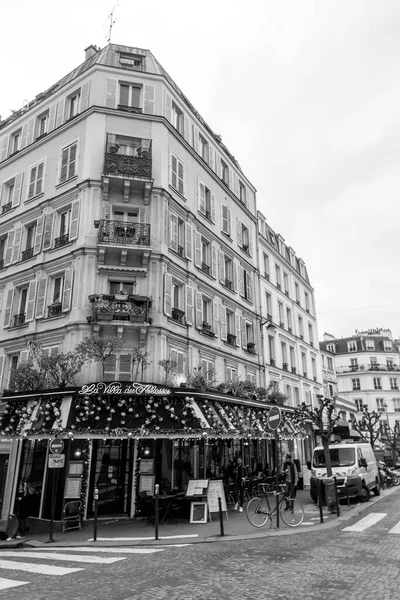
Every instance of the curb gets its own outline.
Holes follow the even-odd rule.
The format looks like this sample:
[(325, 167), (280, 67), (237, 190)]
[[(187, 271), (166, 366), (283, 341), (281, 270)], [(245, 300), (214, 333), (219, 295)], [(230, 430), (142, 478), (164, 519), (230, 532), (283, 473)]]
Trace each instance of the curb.
[[(217, 534), (210, 536), (198, 538), (190, 538), (189, 542), (185, 537), (169, 540), (157, 539), (141, 540), (136, 543), (131, 540), (128, 542), (116, 541), (98, 542), (78, 541), (64, 542), (51, 544), (52, 548), (99, 547), (145, 547), (162, 546), (191, 545), (202, 543), (220, 543), (254, 539), (261, 539), (271, 537), (306, 534), (327, 529), (331, 529), (340, 525), (363, 512), (374, 504), (396, 492), (397, 488), (393, 487), (382, 491), (380, 496), (371, 498), (371, 502), (360, 503), (341, 516), (331, 521), (317, 524), (309, 528), (296, 528), (281, 530), (272, 530), (256, 533), (237, 535), (226, 534), (222, 537)], [(35, 539), (21, 542), (16, 542), (0, 543), (0, 549), (8, 548), (23, 547), (41, 548), (47, 546), (47, 543)]]

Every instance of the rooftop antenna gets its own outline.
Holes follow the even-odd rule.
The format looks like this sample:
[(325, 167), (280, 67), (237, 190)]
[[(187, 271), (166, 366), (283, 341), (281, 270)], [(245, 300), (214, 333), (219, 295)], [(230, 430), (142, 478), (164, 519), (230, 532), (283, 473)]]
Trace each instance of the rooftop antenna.
[(112, 9), (111, 13), (110, 14), (107, 19), (108, 21), (109, 19), (109, 24), (108, 35), (107, 40), (109, 44), (111, 42), (112, 30), (112, 29), (116, 19), (114, 19), (114, 12), (119, 3), (119, 0), (117, 0), (117, 1)]

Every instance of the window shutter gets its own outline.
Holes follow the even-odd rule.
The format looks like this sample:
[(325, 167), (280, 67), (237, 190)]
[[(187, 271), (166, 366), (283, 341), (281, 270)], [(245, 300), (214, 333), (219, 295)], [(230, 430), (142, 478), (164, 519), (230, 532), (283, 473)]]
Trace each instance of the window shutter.
[(111, 381), (116, 380), (116, 358), (117, 358), (115, 354), (111, 354), (106, 360), (104, 364), (104, 379), (107, 381)]
[(177, 371), (179, 374), (183, 374), (184, 372), (184, 354), (181, 352), (177, 352)]
[(90, 80), (82, 85), (81, 92), (80, 107), (80, 111), (81, 113), (85, 111), (88, 108), (89, 104), (90, 83)]
[(198, 292), (195, 292), (195, 300), (196, 304), (195, 308), (196, 314), (196, 328), (201, 329), (203, 328), (203, 324), (202, 303), (202, 294)]
[(211, 220), (214, 224), (215, 222), (215, 195), (211, 192), (210, 191), (211, 201)]
[(79, 222), (80, 200), (78, 199), (72, 203), (71, 210), (71, 219), (69, 235), (69, 241), (77, 239), (78, 235)]
[(193, 127), (193, 147), (196, 153), (199, 153), (199, 131), (194, 125)]
[(0, 391), (2, 388), (2, 381), (4, 368), (5, 356), (0, 356)]
[(52, 244), (53, 222), (54, 217), (54, 213), (51, 213), (46, 215), (45, 220), (44, 232), (43, 237), (43, 250), (46, 250), (50, 248)]
[(239, 179), (235, 172), (234, 175), (234, 193), (237, 198), (241, 197), (240, 196)]
[(22, 237), (22, 227), (21, 227), (17, 229), (16, 229), (13, 248), (12, 253), (11, 262), (14, 263), (18, 261), (20, 257), (20, 249)]
[(9, 327), (11, 319), (14, 295), (14, 288), (10, 289), (9, 289), (7, 293), (5, 310), (4, 321), (3, 327), (5, 328)]
[(255, 345), (254, 348), (257, 354), (258, 354), (258, 341), (257, 328), (258, 324), (257, 321), (254, 321), (253, 324), (253, 341)]
[(27, 296), (27, 302), (25, 322), (29, 322), (33, 320), (36, 295), (36, 287), (37, 283), (35, 279), (29, 283), (29, 286)]
[(216, 246), (212, 243), (211, 250), (211, 271), (212, 277), (217, 278), (217, 250)]
[(144, 84), (144, 97), (143, 112), (147, 114), (155, 114), (155, 86), (146, 84), (145, 86)]
[(64, 281), (64, 287), (62, 301), (62, 311), (65, 312), (70, 311), (72, 303), (73, 280), (74, 272), (74, 268), (70, 268), (65, 270)]
[(247, 346), (246, 327), (246, 322), (244, 318), (242, 316), (240, 320), (241, 328), (241, 343), (243, 348), (246, 348)]
[(28, 190), (28, 199), (33, 198), (35, 194), (35, 190), (36, 174), (37, 168), (35, 165), (31, 170), (30, 174), (30, 178)]
[(172, 312), (172, 277), (169, 273), (165, 273), (164, 278), (164, 312), (167, 316), (171, 316)]
[(228, 231), (227, 231), (230, 236), (231, 234), (231, 212), (229, 208), (230, 207), (227, 207), (227, 211), (228, 225)]
[(170, 244), (169, 244), (171, 249), (177, 252), (178, 250), (178, 219), (176, 215), (174, 214), (170, 214)]
[(11, 231), (8, 235), (7, 240), (7, 248), (6, 246), (4, 265), (7, 266), (11, 264), (12, 252), (13, 247), (14, 243), (15, 231)]
[(171, 362), (176, 364), (176, 368), (177, 368), (178, 362), (178, 354), (177, 350), (173, 349), (170, 349), (169, 357)]
[(206, 212), (206, 208), (205, 191), (205, 185), (200, 181), (198, 181), (198, 205), (199, 211), (203, 214), (207, 213)]
[(114, 78), (106, 78), (105, 85), (105, 106), (111, 108), (116, 108), (117, 104), (117, 90), (118, 80)]
[(45, 217), (39, 217), (36, 223), (36, 233), (35, 237), (34, 254), (39, 254), (40, 251), (42, 247), (43, 232), (44, 218)]
[(34, 138), (35, 118), (31, 118), (28, 122), (27, 134), (27, 138), (26, 145), (28, 146), (33, 143), (34, 139)]
[(21, 134), (21, 149), (25, 148), (27, 144), (27, 136), (28, 126), (28, 122), (27, 122), (23, 124)]
[(170, 95), (166, 92), (165, 93), (165, 116), (170, 123), (172, 123), (172, 99)]
[(241, 335), (240, 320), (241, 319), (240, 314), (236, 313), (235, 314), (235, 320), (236, 340), (236, 345), (239, 346), (240, 346)]
[(0, 154), (0, 162), (4, 161), (7, 157), (8, 156), (9, 140), (10, 136), (8, 135), (6, 135), (6, 136), (2, 138), (2, 142)]
[(12, 203), (12, 207), (17, 207), (20, 203), (21, 194), (23, 177), (23, 173), (20, 173), (15, 176), (14, 192), (13, 195)]
[(209, 147), (209, 165), (212, 170), (215, 171), (215, 154), (214, 149), (210, 144)]
[(234, 179), (233, 172), (231, 168), (229, 168), (229, 186), (230, 190), (234, 191)]
[(218, 303), (215, 301), (213, 301), (213, 331), (216, 336), (218, 336), (218, 324), (219, 318)]
[(238, 281), (237, 266), (235, 261), (232, 262), (233, 278), (233, 286), (235, 293), (238, 289)]
[(139, 210), (139, 223), (146, 223), (146, 208), (142, 207), (140, 207)]
[(187, 115), (183, 115), (184, 121), (184, 137), (186, 141), (190, 144), (190, 121)]
[(248, 299), (249, 301), (253, 301), (253, 284), (252, 273), (248, 272), (247, 273), (246, 282)]
[(222, 305), (220, 307), (220, 326), (221, 330), (220, 332), (220, 336), (222, 340), (226, 340), (227, 338), (227, 322), (226, 307)]
[(242, 222), (238, 219), (236, 219), (237, 229), (237, 242), (240, 247), (244, 246), (243, 245), (243, 231)]
[(62, 182), (66, 180), (67, 179), (68, 165), (69, 152), (69, 148), (67, 148), (62, 151), (61, 162), (61, 167), (59, 181)]
[(253, 255), (253, 247), (252, 232), (252, 228), (250, 227), (248, 231), (249, 248), (248, 249), (251, 256)]
[(239, 267), (239, 293), (242, 297), (243, 296), (245, 295), (244, 284), (244, 268), (240, 266)]
[(201, 255), (201, 235), (200, 233), (196, 231), (195, 234), (195, 266), (200, 267), (202, 262)]
[(171, 155), (171, 185), (176, 189), (178, 189), (178, 163), (177, 158), (173, 155)]
[(187, 222), (185, 226), (186, 244), (186, 258), (190, 260), (192, 260), (192, 226), (188, 223)]
[(215, 172), (219, 178), (221, 178), (222, 172), (221, 158), (219, 154), (216, 151), (215, 153)]
[(53, 131), (55, 127), (55, 123), (57, 108), (57, 103), (55, 103), (50, 106), (49, 112), (48, 131), (49, 132)]
[(185, 195), (185, 175), (184, 171), (185, 171), (183, 163), (180, 161), (178, 161), (178, 190), (180, 194)]
[(48, 282), (46, 275), (38, 281), (37, 292), (37, 298), (36, 305), (35, 318), (40, 318), (44, 317), (45, 309), (45, 304), (47, 289), (47, 280)]
[(221, 212), (222, 230), (223, 232), (228, 234), (229, 233), (228, 222), (228, 208), (226, 205), (222, 204), (221, 208)]
[(224, 261), (224, 254), (220, 249), (218, 253), (219, 259), (219, 280), (221, 283), (225, 283), (225, 277), (224, 266), (225, 268)]
[(55, 127), (57, 128), (63, 124), (65, 122), (64, 121), (65, 99), (58, 100), (57, 107), (56, 122)]
[(69, 156), (68, 175), (68, 179), (69, 179), (75, 175), (76, 169), (76, 161), (77, 149), (77, 145), (76, 143), (69, 147)]
[(120, 354), (119, 359), (119, 380), (122, 381), (127, 381), (131, 380), (131, 372), (132, 358), (130, 354)]
[(193, 323), (193, 289), (190, 285), (186, 285), (186, 312), (185, 310), (186, 324), (188, 325), (192, 325)]

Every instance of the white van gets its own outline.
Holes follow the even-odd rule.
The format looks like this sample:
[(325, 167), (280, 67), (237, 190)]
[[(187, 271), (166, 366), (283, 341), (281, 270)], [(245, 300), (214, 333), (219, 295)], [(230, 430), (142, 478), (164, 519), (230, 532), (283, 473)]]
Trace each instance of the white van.
[[(372, 447), (367, 443), (361, 443), (340, 441), (342, 442), (329, 445), (332, 469), (332, 475), (336, 477), (339, 496), (357, 497), (364, 502), (369, 501), (371, 489), (377, 497), (380, 495), (380, 488), (377, 462)], [(311, 467), (311, 485), (310, 494), (313, 500), (317, 501), (318, 492), (317, 481), (321, 478), (326, 478), (327, 474), (324, 450), (322, 446), (319, 446), (314, 449)]]

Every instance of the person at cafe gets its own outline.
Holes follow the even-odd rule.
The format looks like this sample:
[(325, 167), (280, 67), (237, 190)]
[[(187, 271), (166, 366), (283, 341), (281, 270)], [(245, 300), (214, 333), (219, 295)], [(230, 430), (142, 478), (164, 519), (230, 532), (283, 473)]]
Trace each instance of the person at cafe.
[(239, 510), (239, 512), (243, 512), (244, 496), (244, 490), (246, 478), (248, 474), (247, 469), (245, 465), (243, 465), (242, 459), (238, 456), (234, 471), (234, 483), (233, 496), (235, 503), (234, 510)]
[(286, 488), (286, 494), (289, 499), (291, 499), (286, 502), (285, 511), (289, 510), (293, 511), (294, 505), (294, 500), (296, 496), (297, 490), (298, 480), (299, 478), (297, 468), (292, 458), (291, 454), (287, 453), (286, 456), (286, 460), (284, 464), (284, 468)]

